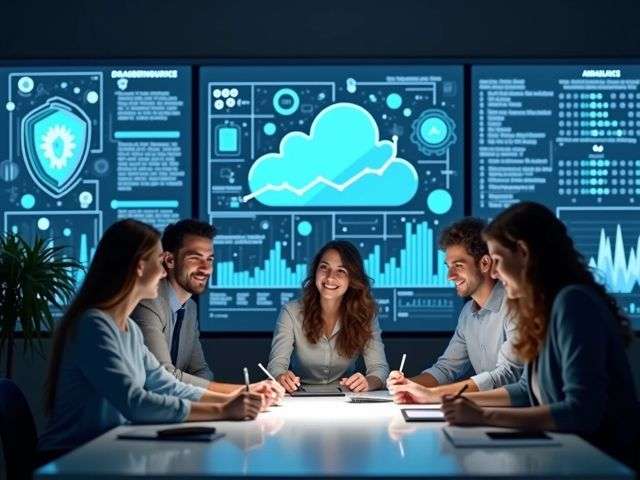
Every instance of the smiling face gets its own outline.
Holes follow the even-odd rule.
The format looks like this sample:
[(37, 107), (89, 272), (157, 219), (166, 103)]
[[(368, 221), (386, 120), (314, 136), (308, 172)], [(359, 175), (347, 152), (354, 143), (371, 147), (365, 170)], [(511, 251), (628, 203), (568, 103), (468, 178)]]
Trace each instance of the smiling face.
[(337, 250), (329, 249), (322, 255), (315, 274), (315, 284), (321, 297), (328, 300), (333, 300), (342, 298), (346, 292), (349, 286), (349, 275)]
[(138, 274), (139, 278), (138, 283), (140, 290), (140, 298), (145, 299), (156, 298), (158, 294), (158, 287), (160, 279), (164, 278), (166, 275), (163, 265), (164, 253), (159, 240), (151, 253), (144, 259), (140, 260), (138, 268)]
[(448, 279), (454, 283), (457, 295), (461, 297), (468, 297), (473, 295), (483, 283), (484, 278), (480, 269), (479, 262), (476, 262), (473, 256), (469, 254), (463, 245), (453, 245), (446, 248), (445, 262), (448, 268)]
[(205, 290), (209, 278), (213, 271), (213, 266), (214, 254), (212, 241), (208, 238), (194, 235), (186, 235), (181, 246), (175, 254), (169, 253), (166, 254), (165, 264), (170, 273), (170, 279), (187, 293), (194, 294), (200, 294)]
[(521, 298), (524, 294), (525, 279), (524, 274), (527, 262), (528, 255), (528, 251), (526, 247), (522, 242), (518, 242), (517, 249), (513, 251), (505, 247), (495, 240), (489, 239), (487, 242), (489, 253), (493, 261), (493, 267), (492, 276), (503, 283), (508, 298), (512, 299)]

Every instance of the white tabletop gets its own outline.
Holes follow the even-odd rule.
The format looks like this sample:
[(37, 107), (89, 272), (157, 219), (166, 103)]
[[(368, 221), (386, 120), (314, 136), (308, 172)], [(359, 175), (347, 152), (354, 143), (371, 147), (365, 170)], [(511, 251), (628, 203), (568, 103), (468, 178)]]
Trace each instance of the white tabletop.
[[(254, 422), (214, 422), (201, 424), (214, 426), (226, 436), (212, 443), (121, 440), (116, 439), (117, 434), (133, 427), (118, 427), (36, 472), (36, 479), (69, 479), (88, 478), (93, 480), (134, 478), (181, 479), (246, 476), (253, 477), (407, 477), (450, 478), (454, 477), (497, 478), (513, 477), (540, 478), (633, 478), (631, 471), (576, 436), (551, 434), (560, 441), (561, 446), (500, 448), (454, 448), (442, 432), (443, 423), (405, 423), (398, 406), (391, 403), (352, 404), (339, 397), (319, 398), (286, 398), (283, 405), (261, 414)], [(156, 425), (141, 428), (158, 429)]]

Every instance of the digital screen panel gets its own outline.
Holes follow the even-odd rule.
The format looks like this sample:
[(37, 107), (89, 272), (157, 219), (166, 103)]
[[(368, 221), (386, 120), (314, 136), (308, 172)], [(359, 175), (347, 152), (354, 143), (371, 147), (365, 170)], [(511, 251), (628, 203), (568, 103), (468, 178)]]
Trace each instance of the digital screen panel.
[[(169, 223), (191, 214), (191, 73), (188, 67), (160, 67), (102, 66), (98, 67), (30, 67), (0, 68), (0, 205), (3, 231), (14, 231), (30, 241), (36, 235), (49, 239), (51, 244), (71, 247), (64, 252), (87, 266), (103, 231), (112, 223), (122, 218), (136, 218), (162, 229)], [(77, 283), (83, 280), (83, 272), (77, 272)]]
[(454, 328), (460, 304), (447, 277), (443, 253), (436, 248), (440, 229), (463, 215), (463, 71), (457, 66), (268, 66), (201, 67), (200, 72), (200, 216), (218, 227), (215, 243), (216, 265), (208, 290), (200, 298), (201, 329), (219, 331), (271, 331), (282, 304), (298, 297), (310, 261), (321, 246), (333, 238), (354, 242), (361, 253), (380, 308), (379, 320), (385, 331), (442, 331)]
[(637, 142), (640, 137), (640, 67), (635, 65), (617, 66), (579, 65), (529, 66), (481, 66), (473, 68), (473, 113), (472, 202), (474, 215), (490, 218), (514, 202), (532, 200), (546, 204), (564, 221), (577, 246), (598, 277), (617, 298), (621, 306), (631, 318), (636, 329), (640, 327), (640, 150)]

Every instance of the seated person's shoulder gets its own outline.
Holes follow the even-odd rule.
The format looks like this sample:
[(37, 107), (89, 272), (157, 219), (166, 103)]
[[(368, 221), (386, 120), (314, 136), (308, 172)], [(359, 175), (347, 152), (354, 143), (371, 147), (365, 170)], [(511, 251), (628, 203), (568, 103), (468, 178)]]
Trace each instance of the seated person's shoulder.
[(460, 311), (460, 313), (458, 319), (458, 325), (462, 321), (470, 316), (473, 312), (475, 307), (474, 306), (474, 300), (467, 300), (469, 301), (465, 302)]
[(292, 320), (296, 321), (297, 320), (301, 320), (303, 315), (302, 310), (302, 302), (298, 300), (293, 300), (283, 305), (281, 313), (289, 316)]
[[(595, 329), (595, 325), (607, 325), (613, 328), (613, 317), (606, 303), (592, 287), (585, 285), (568, 285), (559, 291), (553, 303), (551, 321), (554, 329), (567, 330), (577, 329), (591, 331), (595, 332), (600, 329)], [(608, 319), (608, 322), (603, 322), (603, 319)]]
[(162, 320), (160, 317), (166, 309), (165, 307), (166, 300), (160, 296), (153, 299), (145, 299), (141, 300), (131, 313), (130, 318), (135, 322), (141, 322), (155, 320)]
[(591, 309), (602, 302), (595, 290), (588, 286), (584, 285), (575, 285), (569, 285), (561, 289), (554, 300), (553, 308), (556, 309), (576, 308), (577, 307), (583, 309)]
[(93, 337), (97, 335), (101, 337), (106, 336), (112, 336), (117, 333), (117, 327), (113, 320), (104, 312), (95, 308), (91, 308), (80, 314), (80, 317), (76, 323), (76, 331), (78, 336), (81, 337), (89, 336)]
[(165, 300), (159, 296), (152, 299), (142, 299), (136, 307), (136, 310), (141, 307), (155, 311), (158, 311), (162, 305)]

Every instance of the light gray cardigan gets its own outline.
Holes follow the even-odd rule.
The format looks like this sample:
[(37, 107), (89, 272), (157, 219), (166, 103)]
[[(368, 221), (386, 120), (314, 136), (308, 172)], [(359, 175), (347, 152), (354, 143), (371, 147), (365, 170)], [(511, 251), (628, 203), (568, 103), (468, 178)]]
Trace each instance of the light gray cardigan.
[[(348, 359), (337, 352), (336, 345), (337, 335), (341, 328), (339, 321), (328, 339), (324, 334), (316, 344), (311, 344), (307, 339), (303, 330), (303, 317), (300, 303), (296, 301), (287, 304), (282, 309), (273, 337), (268, 369), (272, 375), (277, 376), (288, 371), (291, 363), (291, 370), (301, 378), (301, 382), (307, 384), (327, 384), (339, 382), (341, 378), (349, 376), (355, 372), (355, 365), (358, 355)], [(366, 375), (376, 376), (384, 384), (389, 373), (389, 368), (386, 359), (378, 319), (373, 319), (373, 336), (361, 353), (366, 367)]]

